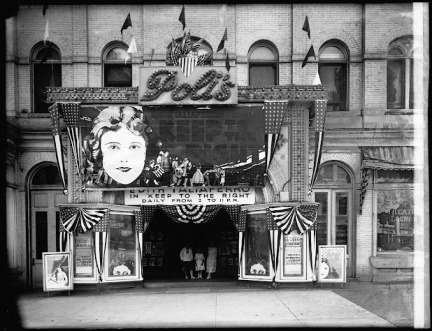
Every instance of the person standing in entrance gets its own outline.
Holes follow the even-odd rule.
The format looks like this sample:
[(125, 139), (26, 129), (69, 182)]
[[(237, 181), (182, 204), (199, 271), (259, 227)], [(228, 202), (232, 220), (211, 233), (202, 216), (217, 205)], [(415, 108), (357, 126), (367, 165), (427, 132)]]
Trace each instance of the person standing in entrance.
[(182, 268), (184, 272), (185, 276), (185, 279), (188, 279), (188, 273), (191, 279), (196, 279), (193, 275), (193, 252), (189, 244), (185, 244), (185, 246), (180, 252), (180, 259), (182, 264)]
[(215, 273), (216, 269), (217, 261), (217, 247), (215, 247), (213, 242), (210, 242), (210, 244), (208, 248), (208, 254), (206, 264), (206, 268), (208, 275), (207, 274), (207, 279), (211, 279), (212, 278), (212, 274)]
[(194, 257), (195, 263), (195, 269), (197, 272), (197, 277), (198, 279), (202, 279), (202, 273), (204, 269), (205, 271), (205, 265), (204, 263), (205, 259), (204, 255), (201, 251), (201, 249), (202, 248), (198, 247)]

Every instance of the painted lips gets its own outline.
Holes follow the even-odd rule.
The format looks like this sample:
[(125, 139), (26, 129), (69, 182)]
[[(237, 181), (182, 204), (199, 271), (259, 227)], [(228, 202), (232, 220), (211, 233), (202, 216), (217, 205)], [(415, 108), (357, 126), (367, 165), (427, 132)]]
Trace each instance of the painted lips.
[(116, 169), (122, 172), (127, 172), (132, 169), (128, 167), (119, 167), (117, 168)]

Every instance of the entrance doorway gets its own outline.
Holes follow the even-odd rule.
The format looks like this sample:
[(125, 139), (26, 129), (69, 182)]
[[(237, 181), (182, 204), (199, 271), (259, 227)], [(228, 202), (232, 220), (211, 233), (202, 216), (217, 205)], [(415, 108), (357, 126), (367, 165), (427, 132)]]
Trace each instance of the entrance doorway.
[(351, 177), (348, 168), (338, 163), (329, 162), (321, 165), (315, 188), (315, 202), (319, 203), (317, 219), (317, 245), (346, 245), (347, 261), (347, 277), (354, 277), (354, 248), (353, 220), (352, 213), (353, 205), (352, 201), (353, 189)]
[(238, 252), (237, 248), (238, 240), (238, 233), (229, 216), (225, 210), (221, 209), (212, 221), (205, 223), (198, 224), (190, 223), (177, 223), (173, 221), (160, 209), (156, 209), (151, 222), (144, 235), (143, 260), (143, 270), (145, 279), (155, 279), (184, 280), (184, 274), (182, 270), (179, 254), (187, 241), (195, 253), (198, 246), (207, 258), (207, 249), (210, 242), (213, 242), (218, 249), (217, 264), (216, 273), (211, 277), (215, 279), (237, 279), (238, 271)]
[(67, 202), (67, 196), (63, 194), (63, 187), (56, 165), (45, 165), (36, 172), (33, 177), (30, 184), (30, 210), (29, 214), (30, 220), (30, 246), (29, 259), (31, 266), (30, 286), (33, 288), (39, 288), (43, 287), (43, 277), (42, 252), (55, 252), (60, 250), (59, 235), (58, 237), (60, 222), (59, 209), (58, 205)]

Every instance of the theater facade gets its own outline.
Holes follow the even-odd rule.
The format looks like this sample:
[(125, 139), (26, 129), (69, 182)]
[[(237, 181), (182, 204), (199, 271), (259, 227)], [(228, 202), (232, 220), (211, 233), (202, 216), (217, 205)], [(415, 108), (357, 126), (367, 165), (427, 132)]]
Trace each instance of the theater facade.
[(424, 116), (427, 105), (422, 93), (427, 90), (425, 35), (415, 22), (423, 22), (424, 4), (268, 4), (232, 5), (168, 4), (20, 6), (6, 21), (6, 250), (11, 278), (16, 287), (39, 288), (43, 286), (43, 252), (71, 252), (73, 281), (75, 285), (184, 279), (178, 254), (185, 243), (205, 251), (211, 242), (217, 246), (217, 278), (270, 284), (319, 282), (320, 246), (343, 246), (345, 254), (340, 262), (343, 280), (386, 281), (412, 280), (427, 247), (423, 204), (426, 191), (423, 132), (427, 132)]

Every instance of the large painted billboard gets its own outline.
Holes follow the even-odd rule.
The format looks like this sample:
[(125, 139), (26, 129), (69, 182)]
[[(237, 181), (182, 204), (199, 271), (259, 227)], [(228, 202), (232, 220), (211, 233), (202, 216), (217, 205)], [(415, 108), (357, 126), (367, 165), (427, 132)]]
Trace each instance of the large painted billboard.
[(174, 107), (110, 106), (80, 106), (80, 126), (84, 156), (82, 174), (86, 189), (111, 189), (145, 187), (206, 186), (263, 186), (263, 176), (265, 172), (266, 156), (264, 124), (264, 112), (261, 106), (229, 106), (200, 109), (192, 106)]

